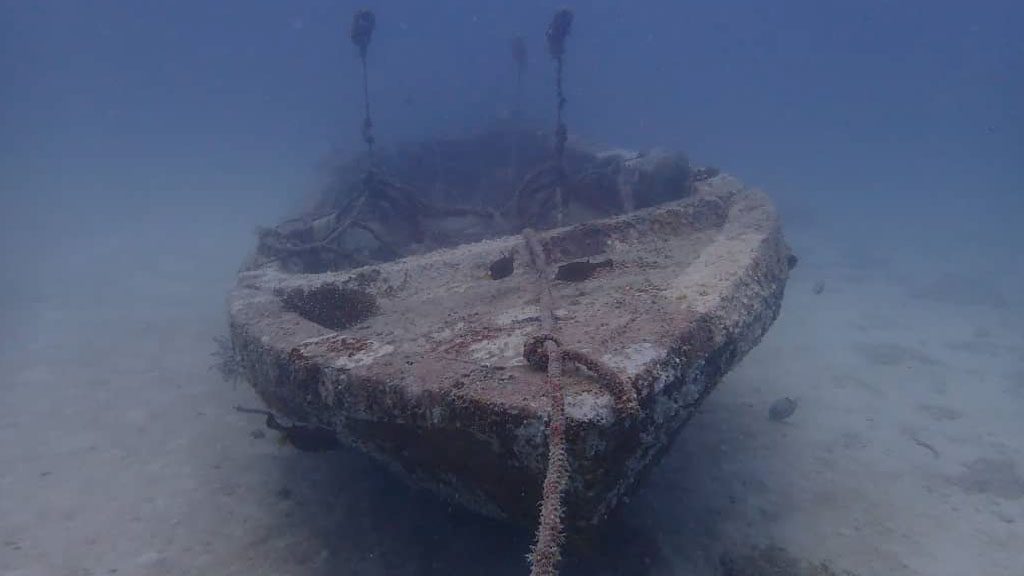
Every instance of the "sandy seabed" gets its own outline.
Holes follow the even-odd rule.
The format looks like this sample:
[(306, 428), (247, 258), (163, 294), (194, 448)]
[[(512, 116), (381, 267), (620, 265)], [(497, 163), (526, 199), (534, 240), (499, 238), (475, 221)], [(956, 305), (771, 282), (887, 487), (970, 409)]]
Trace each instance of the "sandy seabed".
[[(745, 574), (742, 559), (769, 545), (788, 567), (772, 574), (951, 575), (1021, 576), (1024, 521), (1024, 313), (1021, 302), (982, 280), (939, 267), (919, 273), (899, 273), (899, 255), (863, 258), (799, 229), (789, 235), (801, 261), (787, 288), (782, 314), (762, 343), (726, 378), (632, 499), (611, 518), (604, 532), (572, 551), (564, 564), (565, 574)], [(78, 263), (57, 291), (17, 299), (0, 312), (0, 575), (9, 576), (159, 575), (526, 574), (531, 532), (477, 517), (403, 485), (357, 452), (323, 455), (298, 454), (260, 433), (261, 419), (233, 412), (234, 404), (259, 405), (247, 386), (226, 384), (211, 369), (212, 338), (225, 332), (224, 298), (248, 237), (213, 251), (190, 243), (162, 245), (157, 259), (140, 259), (138, 246), (113, 239), (101, 251), (106, 266), (84, 265), (95, 253), (66, 258)], [(768, 405), (782, 395), (797, 399), (799, 408), (785, 423), (767, 420)]]

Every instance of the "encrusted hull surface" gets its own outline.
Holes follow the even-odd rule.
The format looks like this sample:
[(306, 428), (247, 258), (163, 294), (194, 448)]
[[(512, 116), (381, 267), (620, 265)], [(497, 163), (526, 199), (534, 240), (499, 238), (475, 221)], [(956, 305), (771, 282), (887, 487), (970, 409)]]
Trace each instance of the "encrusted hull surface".
[[(355, 270), (318, 274), (286, 273), (272, 263), (241, 273), (229, 300), (232, 339), (253, 387), (271, 408), (291, 418), (333, 427), (342, 440), (367, 452), (412, 481), (485, 514), (526, 521), (535, 519), (545, 467), (548, 405), (543, 376), (523, 360), (523, 342), (540, 331), (539, 284), (520, 236), (470, 244)], [(550, 265), (585, 259), (613, 261), (584, 282), (551, 282), (561, 343), (610, 365), (637, 390), (642, 414), (632, 419), (617, 413), (610, 393), (586, 370), (567, 370), (564, 376), (571, 475), (565, 501), (569, 523), (596, 525), (635, 484), (639, 476), (656, 461), (722, 376), (756, 345), (777, 316), (793, 258), (783, 238), (778, 217), (767, 196), (724, 174), (696, 184), (696, 192), (686, 199), (616, 217), (539, 234)], [(515, 257), (514, 273), (497, 281), (487, 276), (490, 264), (510, 252)], [(323, 315), (324, 310), (340, 303), (350, 314)]]

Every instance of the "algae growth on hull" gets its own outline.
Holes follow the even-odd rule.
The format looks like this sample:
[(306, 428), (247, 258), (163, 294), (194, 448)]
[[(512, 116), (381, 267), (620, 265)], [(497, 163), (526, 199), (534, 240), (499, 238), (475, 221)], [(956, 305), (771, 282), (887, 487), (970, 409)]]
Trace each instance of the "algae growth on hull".
[[(523, 265), (501, 281), (488, 278), (488, 266), (504, 254), (516, 253), (526, 260), (520, 238), (506, 237), (431, 252), (355, 270), (310, 274), (290, 272), (273, 262), (242, 273), (230, 299), (233, 335), (254, 386), (269, 405), (291, 417), (335, 427), (342, 438), (383, 460), (406, 477), (487, 514), (529, 520), (534, 516), (544, 465), (547, 404), (542, 373), (530, 368), (522, 350), (541, 325), (533, 269)], [(768, 198), (723, 174), (697, 184), (688, 198), (605, 220), (596, 220), (541, 233), (541, 245), (552, 265), (589, 258), (613, 258), (615, 265), (582, 282), (553, 282), (562, 345), (597, 359), (621, 376), (637, 391), (641, 409), (639, 418), (625, 418), (615, 410), (616, 400), (586, 369), (566, 371), (564, 387), (573, 480), (565, 497), (571, 522), (596, 523), (626, 494), (644, 468), (653, 462), (721, 376), (758, 342), (778, 312), (791, 258)], [(375, 297), (378, 311), (355, 324), (336, 331), (294, 312), (278, 295), (325, 286), (363, 290)]]

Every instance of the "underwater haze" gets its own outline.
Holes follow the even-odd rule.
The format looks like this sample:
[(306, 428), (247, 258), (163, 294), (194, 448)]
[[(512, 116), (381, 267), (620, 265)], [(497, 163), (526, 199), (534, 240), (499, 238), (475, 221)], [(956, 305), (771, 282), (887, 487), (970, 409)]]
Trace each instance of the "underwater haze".
[[(1024, 21), (1024, 3), (1013, 1), (746, 1), (436, 2), (0, 0), (0, 572), (0, 576), (135, 574), (527, 574), (532, 530), (478, 517), (405, 485), (356, 451), (309, 455), (277, 444), (234, 404), (259, 405), (249, 385), (225, 383), (211, 367), (214, 339), (227, 333), (225, 297), (262, 227), (306, 209), (329, 183), (337, 160), (362, 152), (363, 91), (358, 53), (348, 36), (354, 10), (372, 8), (378, 21), (367, 63), (377, 146), (470, 134), (517, 115), (516, 76), (509, 40), (523, 35), (528, 51), (521, 113), (532, 126), (554, 127), (554, 69), (543, 34), (555, 10), (568, 6), (576, 14), (565, 57), (566, 122), (571, 136), (630, 150), (675, 149), (766, 191), (781, 211), (784, 233), (800, 261), (789, 278), (781, 314), (762, 342), (721, 383), (631, 499), (618, 509), (592, 543), (566, 551), (563, 574), (1021, 575), (1024, 534)], [(797, 398), (797, 410), (782, 423), (768, 417), (774, 400)]]

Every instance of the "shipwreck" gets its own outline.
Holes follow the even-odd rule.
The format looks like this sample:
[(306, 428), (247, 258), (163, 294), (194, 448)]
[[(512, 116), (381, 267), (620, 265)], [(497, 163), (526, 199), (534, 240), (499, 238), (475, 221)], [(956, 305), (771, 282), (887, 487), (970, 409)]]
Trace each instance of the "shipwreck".
[[(510, 121), (476, 135), (376, 149), (367, 101), (363, 135), (368, 150), (341, 167), (339, 180), (307, 214), (260, 231), (258, 247), (243, 268), (229, 297), (231, 340), (244, 375), (270, 409), (294, 421), (310, 423), (375, 457), (406, 479), (483, 514), (525, 522), (541, 522), (533, 557), (535, 573), (551, 573), (562, 527), (597, 525), (659, 458), (726, 372), (757, 344), (778, 315), (793, 257), (784, 239), (779, 218), (768, 196), (715, 169), (693, 167), (684, 155), (665, 151), (638, 152), (593, 146), (567, 136), (560, 71), (572, 14), (559, 12), (548, 29), (548, 50), (557, 65), (557, 121), (554, 133), (532, 130)], [(351, 31), (364, 65), (374, 23), (372, 14), (360, 12)], [(517, 63), (525, 49), (519, 40), (513, 44)]]

